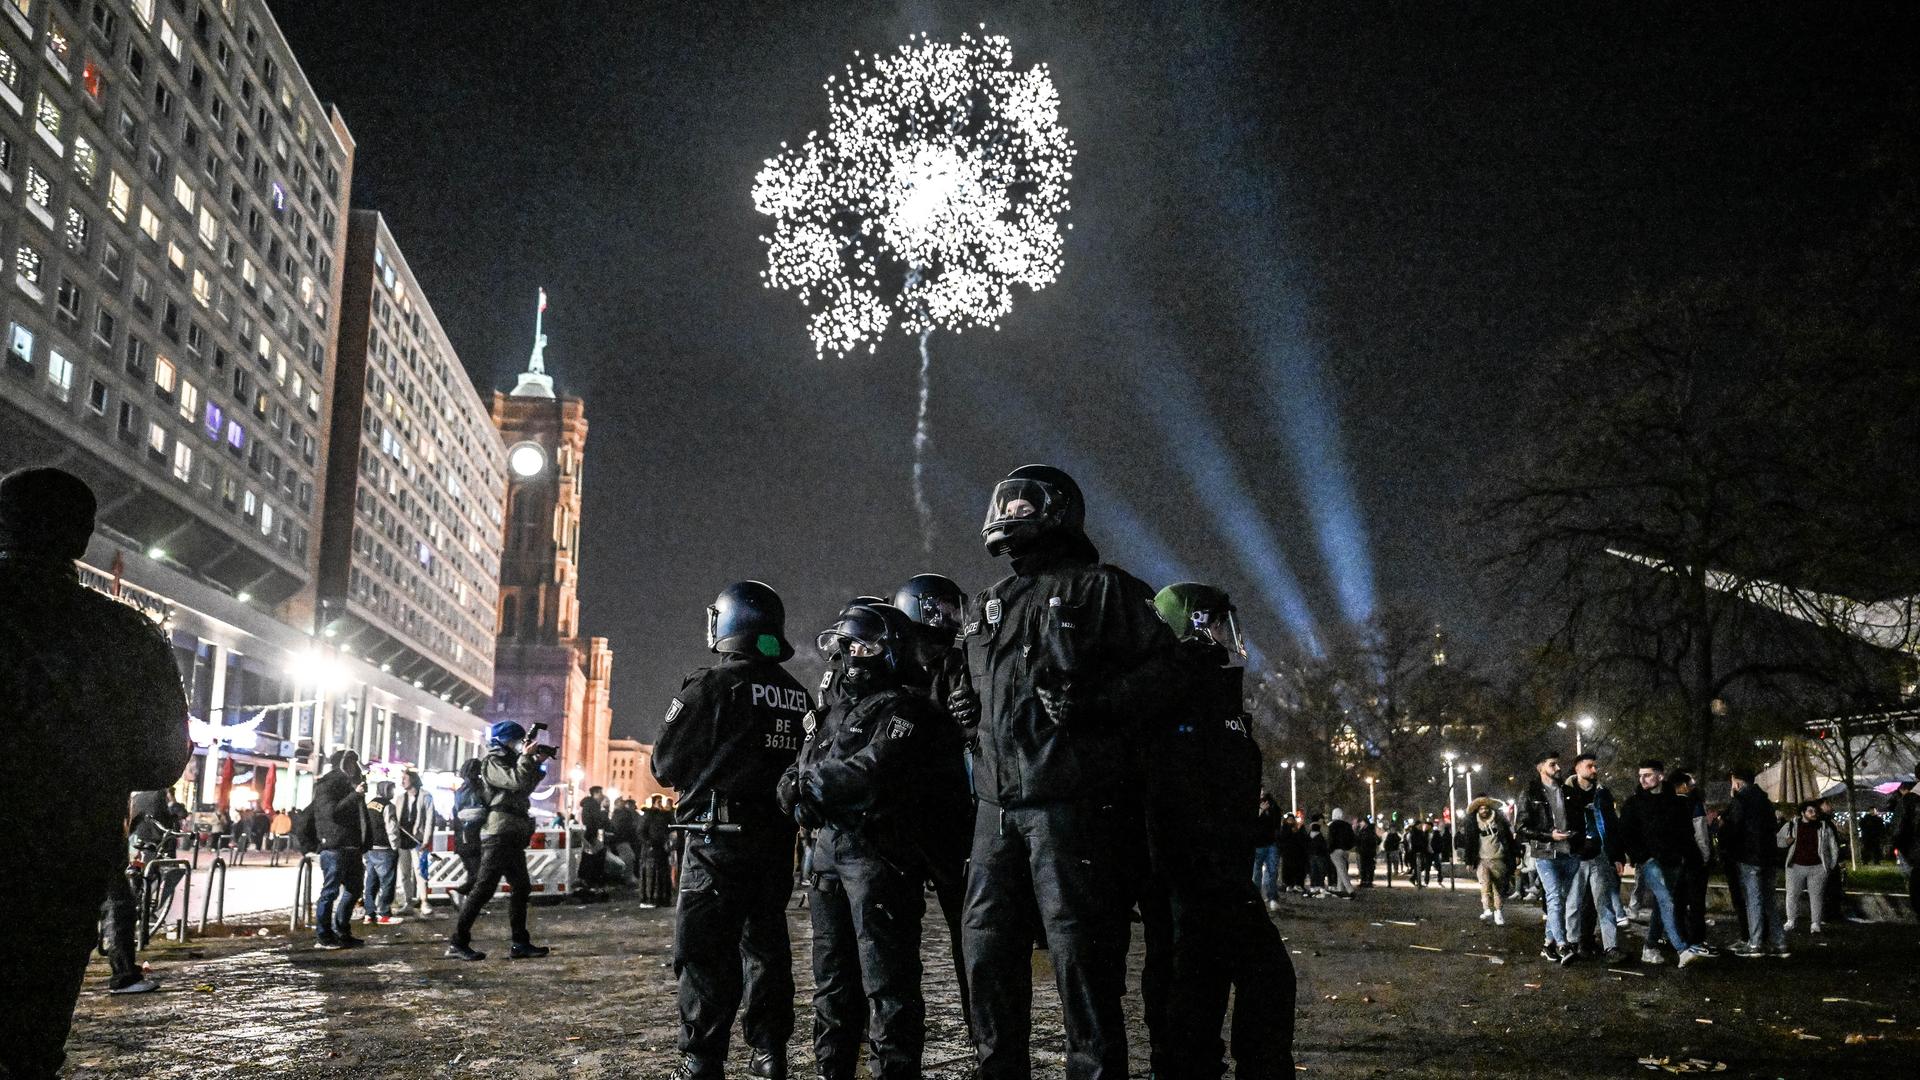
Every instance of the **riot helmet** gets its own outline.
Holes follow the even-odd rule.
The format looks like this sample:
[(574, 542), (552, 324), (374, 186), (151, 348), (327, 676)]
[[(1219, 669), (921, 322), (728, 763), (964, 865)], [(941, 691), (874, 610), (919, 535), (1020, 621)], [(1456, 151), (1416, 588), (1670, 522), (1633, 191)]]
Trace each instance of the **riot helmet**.
[(1033, 464), (1015, 469), (994, 488), (982, 529), (983, 541), (989, 554), (996, 557), (1030, 547), (1043, 538), (1064, 531), (1078, 532), (1084, 527), (1085, 508), (1083, 496), (1076, 482), (1065, 472), (1052, 466)]
[(966, 596), (957, 583), (942, 575), (923, 573), (910, 579), (895, 592), (891, 606), (900, 610), (920, 625), (957, 634), (965, 622)]
[(893, 679), (899, 656), (895, 632), (878, 606), (852, 605), (842, 611), (836, 621), (819, 635), (816, 642), (818, 650), (838, 674), (837, 682), (842, 691), (853, 698), (861, 697)]
[(1243, 658), (1247, 653), (1237, 625), (1234, 608), (1226, 592), (1214, 586), (1193, 582), (1182, 582), (1166, 586), (1153, 598), (1156, 611), (1180, 641), (1205, 639)]
[(784, 637), (784, 607), (779, 595), (769, 586), (759, 581), (745, 581), (726, 586), (707, 609), (707, 639), (710, 650), (722, 653), (736, 653), (782, 663), (792, 657), (793, 650)]

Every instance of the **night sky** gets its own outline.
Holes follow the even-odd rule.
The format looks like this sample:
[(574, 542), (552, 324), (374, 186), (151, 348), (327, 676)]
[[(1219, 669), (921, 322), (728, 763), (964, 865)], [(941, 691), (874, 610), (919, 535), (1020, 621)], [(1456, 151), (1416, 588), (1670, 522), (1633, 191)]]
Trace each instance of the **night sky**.
[[(1190, 575), (1228, 586), (1256, 643), (1303, 630), (1325, 637), (1374, 606), (1419, 604), (1470, 640), (1496, 641), (1499, 615), (1475, 580), (1476, 540), (1460, 521), (1469, 494), (1519, 438), (1509, 419), (1544, 348), (1632, 289), (1734, 270), (1781, 267), (1862, 215), (1857, 165), (1877, 136), (1915, 116), (1916, 17), (1903, 5), (1726, 6), (1714, 14), (1629, 14), (1610, 5), (685, 4), (273, 3), (283, 29), (322, 99), (338, 104), (358, 144), (353, 204), (382, 211), (482, 391), (509, 386), (530, 352), (535, 288), (550, 292), (548, 367), (590, 417), (583, 550), (583, 622), (616, 650), (615, 733), (649, 737), (682, 672), (705, 661), (703, 606), (725, 582), (757, 576), (787, 597), (790, 636), (803, 651), (844, 600), (931, 568), (978, 589), (1001, 574), (977, 540), (987, 492), (1009, 467), (1044, 459), (1074, 470), (1090, 494), (1089, 531), (1107, 558), (1158, 584)], [(935, 335), (932, 488), (941, 531), (933, 559), (923, 558), (909, 490), (916, 354), (902, 335), (873, 355), (817, 361), (796, 298), (760, 287), (765, 226), (747, 196), (762, 159), (824, 124), (823, 80), (860, 50), (892, 48), (919, 30), (950, 37), (981, 22), (1013, 39), (1016, 65), (1049, 64), (1079, 149), (1064, 270), (1052, 288), (1019, 295), (999, 334)]]

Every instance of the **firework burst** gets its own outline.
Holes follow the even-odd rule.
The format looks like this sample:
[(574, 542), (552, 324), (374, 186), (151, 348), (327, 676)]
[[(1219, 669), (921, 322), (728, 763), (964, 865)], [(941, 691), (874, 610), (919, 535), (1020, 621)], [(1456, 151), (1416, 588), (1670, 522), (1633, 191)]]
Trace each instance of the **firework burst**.
[(825, 83), (829, 109), (827, 128), (765, 162), (752, 190), (756, 210), (773, 218), (765, 285), (794, 292), (810, 311), (808, 327), (819, 354), (875, 349), (891, 325), (919, 338), (921, 361), (920, 407), (915, 437), (915, 497), (930, 544), (930, 515), (922, 485), (922, 465), (928, 442), (929, 338), (933, 330), (993, 326), (1012, 309), (1014, 287), (1043, 288), (1059, 273), (1074, 147), (1059, 119), (1059, 98), (1045, 65), (1016, 71), (1006, 37), (962, 35), (958, 42), (934, 42), (924, 34), (891, 52), (863, 55)]

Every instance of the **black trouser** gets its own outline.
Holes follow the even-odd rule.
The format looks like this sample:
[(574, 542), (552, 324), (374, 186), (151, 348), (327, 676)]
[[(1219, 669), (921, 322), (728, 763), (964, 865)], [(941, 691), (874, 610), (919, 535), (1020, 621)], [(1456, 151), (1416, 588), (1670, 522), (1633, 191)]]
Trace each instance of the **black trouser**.
[(95, 876), (62, 875), (59, 868), (29, 865), (18, 859), (0, 860), (0, 911), (6, 911), (9, 942), (0, 952), (0, 985), (8, 999), (0, 1012), (0, 1074), (18, 1080), (40, 1080), (54, 1076), (65, 1058), (64, 1049), (89, 958), (99, 943), (99, 915), (116, 868)]
[(1909, 857), (1907, 883), (1911, 909), (1916, 916), (1920, 918), (1920, 863)]
[(815, 864), (816, 880), (809, 905), (813, 939), (814, 1007), (814, 1044), (818, 1075), (825, 1080), (854, 1080), (862, 1043), (871, 1035), (869, 1068), (875, 1080), (919, 1080), (926, 1032), (920, 947), (926, 902), (919, 877), (899, 872), (866, 850), (859, 837), (828, 827), (815, 849), (832, 853), (825, 866)]
[(1284, 945), (1256, 890), (1240, 871), (1245, 855), (1239, 852), (1188, 855), (1165, 869), (1174, 932), (1173, 973), (1170, 994), (1174, 1036), (1168, 1063), (1155, 1065), (1155, 1075), (1173, 1080), (1217, 1080), (1225, 1074), (1221, 1033), (1231, 990), (1233, 1001), (1231, 1045), (1236, 1080), (1277, 1080), (1294, 1076), (1292, 1049), (1297, 979)]
[(671, 868), (666, 852), (662, 849), (650, 849), (638, 855), (637, 877), (640, 903), (667, 904), (672, 902), (673, 896)]
[(137, 957), (137, 921), (140, 915), (139, 904), (128, 878), (122, 873), (109, 878), (108, 890), (102, 913), (106, 924), (106, 947), (104, 951), (113, 972), (110, 987), (118, 989), (138, 983), (144, 974)]
[(1072, 1080), (1117, 1080), (1127, 1075), (1127, 1047), (1122, 1005), (1128, 937), (1126, 880), (1121, 815), (1115, 807), (1063, 802), (1004, 809), (982, 801), (977, 810), (962, 940), (971, 994), (971, 1018), (981, 1080), (1030, 1077), (1031, 963), (1036, 913), (1049, 945), (1066, 1033), (1066, 1076)]
[(1721, 868), (1724, 878), (1727, 883), (1735, 924), (1735, 941), (1746, 942), (1749, 938), (1744, 891), (1740, 883), (1739, 865), (1736, 859), (1723, 858)]
[(522, 945), (531, 944), (527, 926), (527, 915), (531, 887), (525, 853), (528, 837), (519, 833), (482, 838), (477, 878), (471, 882), (462, 903), (452, 941), (455, 945), (468, 946), (471, 940), (471, 930), (486, 903), (491, 900), (503, 878), (510, 888), (509, 913), (512, 943)]
[(1359, 884), (1363, 887), (1373, 887), (1375, 883), (1375, 877), (1377, 861), (1376, 853), (1372, 851), (1362, 851), (1359, 855)]
[(962, 1018), (970, 1021), (970, 995), (964, 955), (963, 930), (966, 890), (966, 862), (964, 855), (930, 867), (927, 876), (949, 931), (949, 940)]
[[(1708, 875), (1704, 860), (1697, 858), (1686, 858), (1678, 864), (1678, 884), (1670, 877), (1667, 883), (1676, 907), (1676, 918), (1691, 944), (1705, 945), (1707, 940), (1707, 920), (1706, 911), (1708, 888)], [(1656, 911), (1651, 918), (1657, 920), (1659, 916)]]
[(678, 1048), (685, 1055), (696, 1059), (708, 1070), (700, 1075), (720, 1077), (732, 1024), (744, 997), (743, 1036), (750, 1049), (775, 1053), (782, 1058), (794, 1025), (791, 953), (785, 909), (793, 890), (791, 827), (760, 826), (743, 833), (688, 837), (682, 859), (673, 955), (681, 1020)]
[(1150, 1072), (1156, 1075), (1164, 1074), (1176, 1061), (1178, 1054), (1171, 1012), (1171, 992), (1174, 979), (1175, 949), (1175, 927), (1170, 903), (1169, 886), (1154, 869), (1155, 864), (1150, 860), (1143, 823), (1136, 821), (1129, 827), (1138, 837), (1128, 860), (1134, 902), (1140, 915), (1144, 952), (1140, 986), (1145, 1024), (1148, 1031), (1150, 1054)]

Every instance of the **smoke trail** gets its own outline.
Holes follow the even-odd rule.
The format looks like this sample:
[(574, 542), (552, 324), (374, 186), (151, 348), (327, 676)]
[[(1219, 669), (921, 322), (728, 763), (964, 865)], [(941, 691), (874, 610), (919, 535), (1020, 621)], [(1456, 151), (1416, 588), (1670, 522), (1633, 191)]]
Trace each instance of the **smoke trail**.
[(926, 453), (931, 443), (929, 415), (930, 408), (930, 355), (928, 344), (932, 330), (930, 326), (919, 335), (920, 362), (918, 408), (915, 433), (913, 439), (914, 457), (912, 475), (913, 495), (921, 526), (924, 553), (930, 556), (933, 552), (935, 535), (933, 511), (925, 490), (924, 474)]

